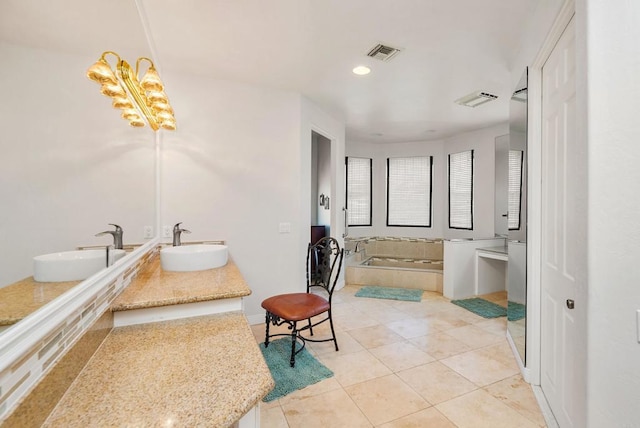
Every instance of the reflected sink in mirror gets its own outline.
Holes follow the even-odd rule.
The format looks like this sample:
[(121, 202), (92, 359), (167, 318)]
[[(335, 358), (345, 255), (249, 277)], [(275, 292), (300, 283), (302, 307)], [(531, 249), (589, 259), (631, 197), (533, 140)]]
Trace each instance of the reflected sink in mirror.
[[(103, 269), (107, 266), (105, 249), (94, 249), (90, 250), (80, 250), (61, 252), (42, 255), (34, 257), (34, 280), (38, 282), (59, 282), (83, 280)], [(110, 265), (121, 258), (125, 255), (125, 250), (109, 250)]]
[(166, 271), (181, 272), (200, 271), (225, 266), (228, 260), (228, 248), (226, 245), (214, 244), (198, 244), (194, 245), (187, 245), (165, 248), (160, 251), (161, 265), (162, 269)]

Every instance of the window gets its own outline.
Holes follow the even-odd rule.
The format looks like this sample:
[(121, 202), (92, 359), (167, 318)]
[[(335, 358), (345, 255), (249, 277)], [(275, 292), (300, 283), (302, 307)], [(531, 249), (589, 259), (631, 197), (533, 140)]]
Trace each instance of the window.
[(387, 226), (431, 227), (432, 172), (432, 157), (387, 158)]
[(448, 165), (449, 213), (449, 228), (473, 230), (473, 150), (448, 155)]
[(347, 220), (348, 226), (372, 226), (372, 159), (366, 158), (346, 157), (346, 192)]
[(520, 221), (522, 185), (522, 181), (523, 151), (517, 150), (509, 150), (508, 179), (508, 226), (509, 230), (520, 230)]

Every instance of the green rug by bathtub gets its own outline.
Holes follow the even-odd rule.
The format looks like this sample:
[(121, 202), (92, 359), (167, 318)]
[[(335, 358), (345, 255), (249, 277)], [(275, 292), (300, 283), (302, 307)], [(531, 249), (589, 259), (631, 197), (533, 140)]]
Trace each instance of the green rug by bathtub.
[(276, 384), (274, 388), (262, 401), (269, 402), (282, 397), (292, 392), (333, 376), (333, 372), (319, 362), (305, 349), (296, 355), (295, 362), (295, 367), (290, 367), (291, 345), (291, 338), (282, 338), (270, 342), (266, 349), (263, 342), (259, 345), (268, 367)]
[(420, 302), (423, 294), (423, 290), (415, 289), (408, 289), (387, 287), (371, 286), (365, 286), (359, 289), (355, 294), (356, 297), (362, 297), (384, 299)]
[(507, 308), (481, 298), (468, 298), (470, 299), (454, 300), (450, 302), (470, 311), (484, 318), (493, 318), (502, 317), (507, 315)]
[(508, 311), (507, 319), (510, 321), (517, 321), (525, 317), (526, 311), (526, 307), (525, 305), (510, 301), (508, 301)]

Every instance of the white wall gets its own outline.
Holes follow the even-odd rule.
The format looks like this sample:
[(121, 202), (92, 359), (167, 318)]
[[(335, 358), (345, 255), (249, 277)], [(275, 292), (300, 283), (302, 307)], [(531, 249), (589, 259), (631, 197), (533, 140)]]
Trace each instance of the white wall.
[(583, 0), (576, 7), (584, 12), (579, 15), (578, 30), (586, 30), (586, 64), (577, 64), (588, 69), (585, 86), (587, 102), (586, 117), (581, 117), (588, 142), (588, 263), (588, 332), (587, 415), (589, 427), (637, 427), (640, 423), (640, 346), (638, 342), (636, 312), (640, 307), (640, 199), (638, 195), (640, 179), (640, 112), (637, 101), (640, 96), (640, 24), (640, 1), (610, 2)]
[[(443, 140), (394, 144), (379, 144), (356, 142), (350, 142), (347, 146), (347, 156), (373, 158), (373, 215), (371, 227), (349, 227), (349, 236), (394, 236), (440, 238), (490, 238), (494, 236), (494, 194), (495, 138), (508, 132), (508, 123), (475, 131), (465, 133)], [(386, 227), (386, 158), (402, 156), (433, 156), (433, 205), (432, 228), (422, 228)], [(447, 154), (474, 149), (474, 231), (463, 231), (448, 228), (447, 175)]]
[[(309, 214), (301, 225), (301, 186), (300, 140), (301, 98), (299, 94), (267, 89), (243, 84), (172, 73), (166, 70), (162, 75), (171, 92), (170, 98), (176, 112), (178, 127), (176, 132), (163, 134), (162, 197), (162, 223), (169, 225), (180, 221), (192, 234), (183, 236), (183, 240), (224, 239), (229, 246), (230, 256), (238, 266), (253, 293), (244, 300), (247, 315), (264, 314), (260, 306), (261, 301), (274, 294), (301, 290), (305, 259), (300, 254), (300, 243), (302, 234), (308, 242)], [(279, 223), (290, 223), (291, 233), (279, 233)], [(308, 195), (303, 202), (308, 210)], [(307, 185), (306, 196), (311, 191)]]
[[(265, 298), (280, 293), (304, 290), (306, 250), (310, 235), (311, 153), (312, 143), (311, 124), (318, 122), (317, 131), (344, 144), (344, 126), (331, 121), (297, 93), (275, 90), (244, 84), (185, 75), (164, 71), (163, 77), (167, 86), (171, 88), (171, 100), (177, 115), (178, 131), (163, 134), (162, 199), (162, 223), (168, 225), (181, 221), (192, 234), (183, 236), (183, 240), (224, 239), (229, 246), (230, 254), (253, 292), (245, 301), (245, 311), (251, 322), (263, 322), (264, 310), (259, 306)], [(332, 164), (332, 202), (341, 196), (337, 186), (344, 186)], [(279, 233), (279, 223), (290, 223), (291, 233)], [(344, 156), (344, 148), (332, 147), (332, 157)], [(332, 225), (336, 205), (332, 203)]]
[(155, 142), (150, 128), (136, 129), (130, 127), (111, 106), (110, 100), (99, 92), (100, 86), (85, 77), (86, 70), (98, 58), (71, 54), (41, 50), (0, 42), (0, 91), (2, 98), (0, 105), (0, 150), (2, 161), (0, 172), (0, 241), (0, 287), (32, 275), (32, 258), (36, 255), (73, 249), (85, 245), (106, 245), (113, 242), (110, 236), (94, 237), (96, 233), (113, 228), (106, 223), (116, 223), (124, 227), (124, 243), (142, 243), (144, 226), (155, 224), (154, 208), (155, 202)]

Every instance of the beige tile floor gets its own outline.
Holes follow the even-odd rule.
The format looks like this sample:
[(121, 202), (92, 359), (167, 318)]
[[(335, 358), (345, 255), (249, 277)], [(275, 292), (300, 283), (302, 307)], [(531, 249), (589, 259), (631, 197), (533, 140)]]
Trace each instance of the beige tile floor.
[[(487, 320), (452, 304), (439, 293), (425, 292), (421, 302), (410, 302), (360, 298), (353, 296), (359, 287), (347, 286), (334, 294), (333, 314), (340, 351), (336, 352), (332, 343), (308, 343), (307, 348), (315, 357), (334, 372), (335, 376), (269, 403), (260, 403), (262, 428), (365, 427), (397, 428), (402, 427), (521, 428), (546, 426), (530, 386), (522, 380), (518, 367), (506, 339), (506, 317)], [(496, 293), (482, 297), (506, 306), (506, 293)], [(256, 325), (251, 327), (258, 342), (264, 342), (264, 325)], [(318, 335), (328, 332), (328, 327), (323, 330), (313, 331)]]

